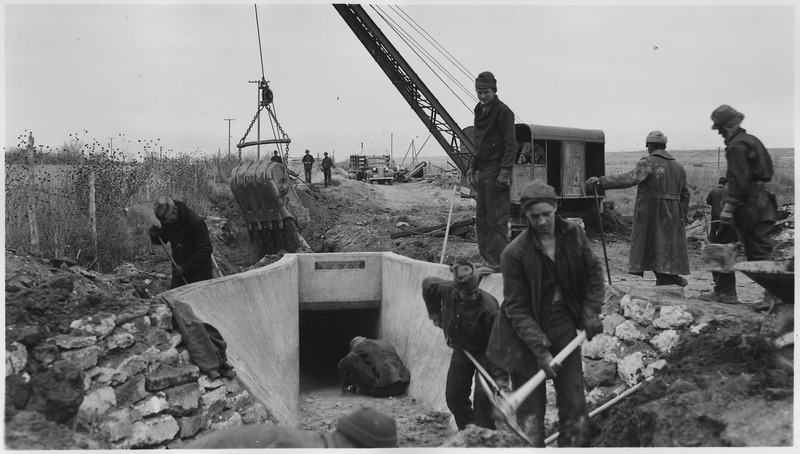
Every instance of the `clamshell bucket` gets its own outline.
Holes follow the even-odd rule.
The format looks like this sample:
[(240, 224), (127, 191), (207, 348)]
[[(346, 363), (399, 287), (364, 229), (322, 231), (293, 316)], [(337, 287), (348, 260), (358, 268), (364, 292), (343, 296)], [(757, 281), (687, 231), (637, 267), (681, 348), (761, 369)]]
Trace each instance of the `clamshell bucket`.
[(299, 233), (297, 218), (291, 209), (290, 199), (294, 197), (299, 212), (307, 218), (307, 211), (303, 213), (295, 192), (289, 182), (285, 167), (281, 163), (273, 162), (267, 159), (248, 162), (234, 168), (230, 178), (230, 186), (234, 197), (239, 205), (244, 222), (248, 230), (250, 242), (257, 259), (269, 254), (276, 254), (281, 250), (292, 252), (306, 245)]

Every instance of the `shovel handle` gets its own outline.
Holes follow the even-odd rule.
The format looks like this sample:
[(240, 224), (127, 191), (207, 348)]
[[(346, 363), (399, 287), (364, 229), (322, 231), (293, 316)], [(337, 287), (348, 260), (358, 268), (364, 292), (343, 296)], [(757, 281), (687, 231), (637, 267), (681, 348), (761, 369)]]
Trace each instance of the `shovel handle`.
[[(518, 389), (509, 395), (505, 402), (514, 412), (524, 400), (540, 385), (545, 381), (546, 377), (544, 370), (540, 370), (530, 379)], [(578, 335), (562, 350), (558, 354), (549, 364), (552, 366), (559, 364), (565, 360), (586, 338), (586, 331), (580, 331)]]

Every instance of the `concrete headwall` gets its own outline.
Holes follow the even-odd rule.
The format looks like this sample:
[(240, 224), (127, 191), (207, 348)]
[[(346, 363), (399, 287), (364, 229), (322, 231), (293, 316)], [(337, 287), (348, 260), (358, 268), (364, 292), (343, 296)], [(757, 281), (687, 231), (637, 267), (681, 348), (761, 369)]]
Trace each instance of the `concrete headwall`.
[(299, 356), (298, 267), (296, 258), (285, 258), (268, 267), (186, 286), (164, 293), (165, 298), (184, 302), (191, 305), (196, 315), (216, 327), (220, 332), (228, 345), (227, 352), (229, 362), (235, 367), (239, 377), (248, 387), (253, 395), (269, 408), (275, 417), (283, 424), (296, 425), (299, 391)]
[[(422, 296), (421, 285), (424, 278), (430, 276), (451, 279), (448, 266), (419, 261), (388, 252), (368, 253), (288, 254), (279, 261), (263, 268), (184, 287), (165, 293), (165, 297), (191, 304), (198, 316), (217, 328), (227, 342), (229, 359), (256, 398), (266, 405), (281, 423), (296, 426), (299, 394), (299, 311), (301, 307), (345, 310), (371, 306), (380, 307), (379, 336), (392, 342), (412, 375), (408, 393), (426, 408), (437, 411), (447, 412), (444, 391), (447, 371), (452, 350), (446, 345), (442, 331), (429, 320)], [(502, 302), (502, 279), (496, 274), (482, 280), (481, 287)]]

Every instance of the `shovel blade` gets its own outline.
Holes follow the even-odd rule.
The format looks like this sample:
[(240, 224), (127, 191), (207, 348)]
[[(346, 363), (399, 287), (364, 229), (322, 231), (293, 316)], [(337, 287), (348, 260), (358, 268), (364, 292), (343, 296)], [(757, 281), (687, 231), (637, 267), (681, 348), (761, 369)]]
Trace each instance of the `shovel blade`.
[(500, 420), (510, 427), (514, 433), (531, 446), (535, 446), (533, 442), (522, 429), (518, 424), (516, 420), (516, 416), (509, 405), (505, 401), (501, 391), (501, 396), (498, 396), (493, 393), (490, 386), (484, 377), (480, 374), (478, 374), (479, 381), (492, 405), (496, 411), (494, 412), (495, 418)]

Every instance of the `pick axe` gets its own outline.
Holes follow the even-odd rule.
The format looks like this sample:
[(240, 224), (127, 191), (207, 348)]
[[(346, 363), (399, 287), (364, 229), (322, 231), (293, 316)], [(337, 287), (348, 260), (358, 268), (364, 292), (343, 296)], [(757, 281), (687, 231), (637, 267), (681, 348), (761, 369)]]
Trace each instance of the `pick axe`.
[[(163, 241), (159, 236), (159, 241), (162, 247), (172, 263), (173, 267), (177, 268), (178, 266), (168, 249)], [(185, 277), (182, 274), (181, 277), (185, 284), (189, 284)]]
[[(540, 385), (545, 381), (546, 377), (544, 370), (540, 370), (530, 379), (516, 390), (509, 395), (505, 395), (496, 384), (494, 386), (497, 392), (493, 391), (486, 377), (491, 381), (491, 376), (484, 370), (479, 376), (482, 380), (481, 383), (495, 409), (495, 417), (506, 423), (516, 433), (532, 445), (532, 441), (524, 433), (516, 422), (516, 411), (523, 401)], [(585, 331), (580, 331), (578, 335), (550, 362), (550, 366), (554, 366), (560, 364), (586, 339), (586, 335)], [(476, 363), (472, 357), (468, 356)]]

